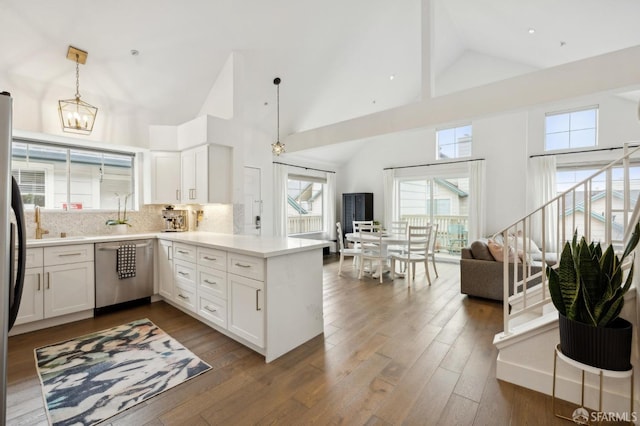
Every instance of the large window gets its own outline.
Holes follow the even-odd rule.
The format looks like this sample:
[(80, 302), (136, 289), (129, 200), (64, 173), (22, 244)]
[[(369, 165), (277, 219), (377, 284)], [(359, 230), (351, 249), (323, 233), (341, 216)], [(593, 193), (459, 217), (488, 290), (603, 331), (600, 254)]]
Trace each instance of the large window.
[(472, 134), (472, 126), (470, 125), (437, 130), (436, 135), (436, 144), (437, 148), (436, 157), (438, 159), (447, 159), (469, 157), (471, 156)]
[(398, 200), (398, 212), (400, 220), (407, 221), (409, 225), (422, 226), (429, 224), (438, 224), (438, 233), (436, 237), (436, 246), (440, 254), (452, 254), (456, 256), (460, 253), (461, 248), (467, 244), (469, 205), (469, 177), (443, 178), (431, 177), (429, 178), (405, 178), (397, 180)]
[(310, 233), (323, 231), (324, 221), (323, 214), (324, 192), (325, 179), (307, 176), (294, 175), (290, 174), (288, 178), (287, 189), (287, 235)]
[(598, 111), (597, 107), (589, 107), (591, 108), (566, 112), (550, 113), (546, 114), (545, 121), (545, 151), (577, 148), (597, 146), (597, 123)]
[[(591, 228), (591, 239), (598, 241), (605, 241), (606, 173), (602, 172), (592, 180), (590, 196), (587, 200), (590, 206)], [(624, 181), (624, 169), (620, 167), (612, 168), (611, 175), (613, 192), (611, 202), (612, 216), (612, 239), (621, 240), (623, 236), (624, 226), (624, 205), (623, 201)], [(581, 229), (584, 225), (585, 205), (585, 189), (582, 185), (567, 194), (565, 214), (568, 225), (566, 238), (570, 239), (575, 228)], [(559, 167), (556, 173), (556, 185), (558, 194), (563, 193), (596, 173), (601, 168), (596, 165), (586, 166)], [(633, 166), (629, 168), (630, 178), (630, 188), (631, 206), (635, 205), (637, 199), (640, 194), (640, 166)]]
[(26, 208), (38, 206), (47, 208), (68, 210), (81, 209), (118, 209), (118, 195), (123, 197), (130, 193), (128, 209), (134, 209), (134, 154), (118, 153), (47, 144), (17, 141), (12, 144), (12, 173), (18, 182)]

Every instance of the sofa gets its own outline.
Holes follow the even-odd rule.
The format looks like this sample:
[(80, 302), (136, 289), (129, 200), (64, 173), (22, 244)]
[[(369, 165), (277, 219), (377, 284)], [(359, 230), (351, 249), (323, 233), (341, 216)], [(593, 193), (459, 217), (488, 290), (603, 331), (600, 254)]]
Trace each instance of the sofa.
[[(503, 252), (489, 249), (501, 244), (489, 239), (481, 239), (473, 242), (469, 247), (462, 248), (460, 264), (460, 283), (461, 293), (477, 297), (499, 301), (503, 301)], [(541, 253), (532, 242), (526, 265), (530, 267), (530, 275), (540, 272), (542, 268)], [(510, 252), (510, 261), (518, 263), (517, 268), (518, 280), (522, 280), (523, 274), (522, 252), (517, 258)], [(513, 295), (513, 280), (514, 272), (513, 263), (509, 264), (509, 281), (511, 285), (509, 294)], [(555, 254), (546, 252), (547, 264), (555, 264)], [(528, 282), (527, 287), (531, 287), (541, 282), (541, 276)]]

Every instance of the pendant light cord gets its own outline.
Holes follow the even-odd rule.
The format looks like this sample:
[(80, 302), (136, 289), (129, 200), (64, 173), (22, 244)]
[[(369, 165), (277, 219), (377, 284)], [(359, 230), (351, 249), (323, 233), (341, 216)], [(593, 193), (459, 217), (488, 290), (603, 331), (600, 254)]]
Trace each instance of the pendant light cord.
[(75, 95), (76, 99), (80, 99), (81, 96), (79, 92), (79, 56), (80, 55), (76, 54), (76, 93)]
[(277, 87), (277, 140), (278, 144), (280, 142), (279, 139), (279, 86), (280, 80), (279, 78), (275, 78), (277, 79), (273, 81), (275, 82), (277, 81), (276, 85)]

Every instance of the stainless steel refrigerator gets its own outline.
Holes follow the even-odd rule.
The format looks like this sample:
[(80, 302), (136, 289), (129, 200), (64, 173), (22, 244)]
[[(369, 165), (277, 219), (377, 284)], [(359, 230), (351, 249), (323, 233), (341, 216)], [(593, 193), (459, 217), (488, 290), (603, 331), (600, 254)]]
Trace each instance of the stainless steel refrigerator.
[(0, 409), (0, 425), (6, 424), (7, 374), (7, 341), (8, 333), (16, 319), (21, 298), (24, 279), (26, 246), (26, 239), (23, 206), (18, 185), (11, 173), (12, 115), (12, 99), (9, 93), (0, 91), (0, 290)]

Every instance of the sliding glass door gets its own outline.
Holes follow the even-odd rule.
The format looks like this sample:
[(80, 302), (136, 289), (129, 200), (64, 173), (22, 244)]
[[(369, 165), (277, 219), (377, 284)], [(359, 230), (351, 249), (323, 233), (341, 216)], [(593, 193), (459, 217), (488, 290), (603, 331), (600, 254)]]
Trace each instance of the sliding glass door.
[(439, 226), (436, 237), (436, 256), (442, 258), (450, 257), (459, 258), (461, 249), (468, 244), (469, 178), (465, 176), (457, 176), (455, 177), (411, 177), (397, 179), (397, 209), (399, 220), (406, 221), (411, 225), (418, 226), (432, 224)]

